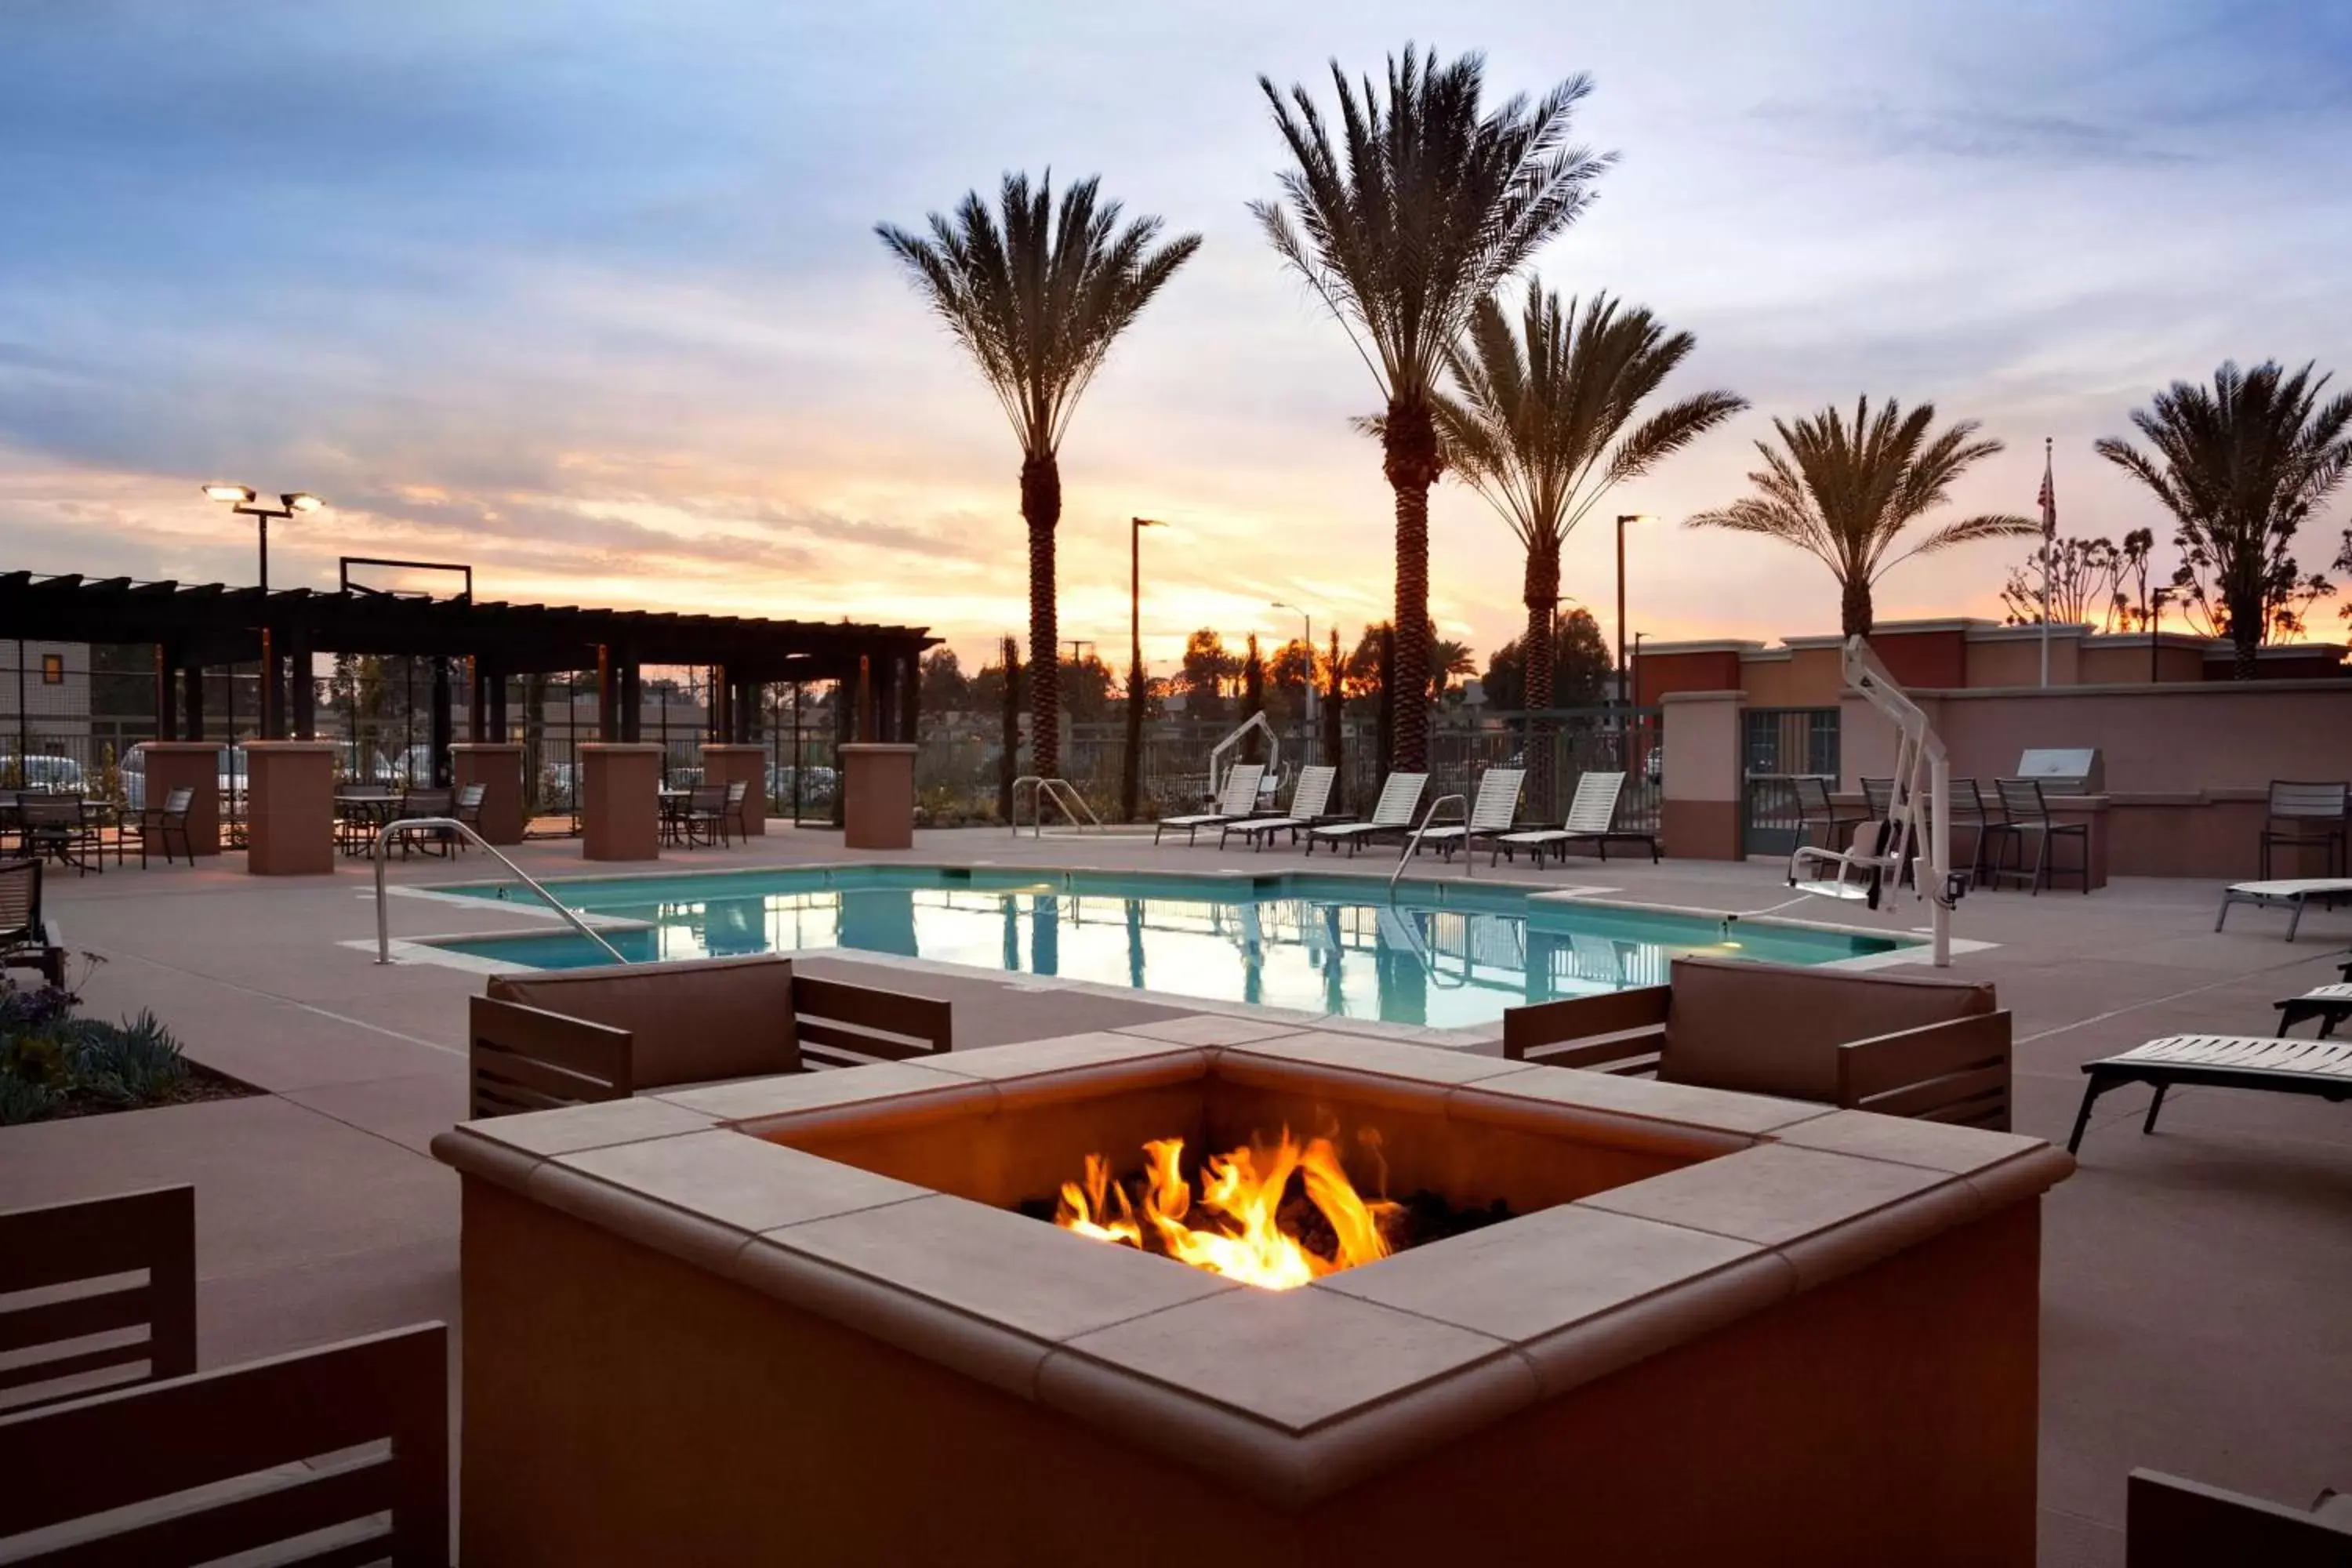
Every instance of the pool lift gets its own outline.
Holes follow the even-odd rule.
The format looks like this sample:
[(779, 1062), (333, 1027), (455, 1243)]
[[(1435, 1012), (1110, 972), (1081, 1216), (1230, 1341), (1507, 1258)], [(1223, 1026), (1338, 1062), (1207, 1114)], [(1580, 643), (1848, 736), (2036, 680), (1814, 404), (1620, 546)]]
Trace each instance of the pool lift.
[(1966, 877), (1952, 870), (1950, 858), (1948, 756), (1944, 743), (1861, 636), (1846, 639), (1841, 663), (1845, 683), (1897, 728), (1898, 740), (1886, 819), (1860, 822), (1845, 848), (1799, 846), (1791, 854), (1786, 880), (1801, 896), (1862, 902), (1875, 910), (1910, 863), (1917, 893), (1930, 900), (1934, 965), (1950, 965), (1950, 917), (1967, 886)]

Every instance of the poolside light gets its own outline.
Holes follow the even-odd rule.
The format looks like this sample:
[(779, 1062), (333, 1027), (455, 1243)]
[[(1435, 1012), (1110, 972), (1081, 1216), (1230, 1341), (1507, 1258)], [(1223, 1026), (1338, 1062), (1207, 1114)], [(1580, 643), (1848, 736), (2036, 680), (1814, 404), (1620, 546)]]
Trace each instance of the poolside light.
[(214, 500), (226, 503), (247, 503), (256, 499), (256, 492), (248, 486), (212, 483), (202, 487), (205, 494)]
[(1622, 706), (1630, 707), (1632, 694), (1626, 684), (1626, 582), (1624, 543), (1625, 528), (1630, 523), (1655, 521), (1648, 514), (1619, 514), (1616, 519), (1616, 592), (1615, 662), (1616, 689)]
[(320, 498), (307, 492), (290, 492), (281, 495), (281, 502), (288, 511), (294, 513), (308, 513), (321, 509), (325, 504)]
[(282, 492), (276, 508), (257, 503), (257, 492), (250, 487), (214, 481), (200, 487), (208, 499), (229, 505), (236, 514), (255, 517), (258, 526), (258, 587), (263, 599), (264, 623), (259, 629), (261, 643), (261, 734), (264, 739), (278, 739), (276, 695), (277, 669), (271, 628), (268, 623), (268, 521), (273, 518), (287, 520), (320, 510), (326, 503), (310, 492)]

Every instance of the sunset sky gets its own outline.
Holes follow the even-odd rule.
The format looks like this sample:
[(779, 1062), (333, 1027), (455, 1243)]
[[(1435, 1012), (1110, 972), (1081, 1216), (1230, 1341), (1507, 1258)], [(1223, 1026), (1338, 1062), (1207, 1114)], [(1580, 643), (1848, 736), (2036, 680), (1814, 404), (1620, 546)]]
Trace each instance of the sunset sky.
[[(1495, 89), (1537, 91), (1578, 70), (1596, 79), (1580, 135), (1622, 155), (1591, 214), (1541, 256), (1540, 275), (1562, 292), (1618, 291), (1698, 337), (1675, 389), (1732, 388), (1754, 409), (1609, 504), (1569, 545), (1564, 586), (1612, 626), (1609, 513), (1657, 514), (1631, 542), (1632, 626), (1654, 637), (1831, 631), (1836, 591), (1822, 567), (1769, 542), (1683, 531), (1682, 517), (1736, 496), (1768, 421), (1870, 392), (1979, 419), (2011, 449), (1970, 473), (1959, 506), (2031, 512), (2052, 436), (2063, 531), (2110, 534), (2163, 521), (2089, 450), (2164, 382), (2269, 357), (2352, 368), (2351, 201), (2340, 167), (2352, 115), (2352, 6), (2136, 0), (1573, 5), (809, 5), (769, 3), (77, 3), (0, 7), (0, 569), (251, 581), (250, 531), (195, 490), (207, 478), (323, 494), (333, 509), (273, 534), (272, 584), (331, 586), (339, 552), (473, 562), (482, 596), (929, 624), (976, 663), (992, 637), (1026, 625), (1017, 449), (999, 411), (870, 232), (877, 219), (911, 225), (1011, 168), (1103, 176), (1106, 192), (1206, 244), (1121, 343), (1064, 445), (1062, 632), (1124, 646), (1129, 515), (1177, 524), (1145, 540), (1147, 655), (1165, 661), (1193, 626), (1291, 635), (1285, 599), (1353, 631), (1389, 604), (1391, 513), (1375, 447), (1347, 425), (1376, 395), (1342, 333), (1279, 268), (1244, 205), (1275, 194), (1279, 149), (1254, 78), (1308, 81), (1328, 103), (1329, 58), (1369, 71), (1407, 40), (1486, 53)], [(1451, 480), (1433, 499), (1433, 605), (1444, 633), (1491, 651), (1518, 623), (1517, 547), (1484, 502)], [(1880, 588), (1879, 615), (1993, 614), (2011, 542), (1899, 568)], [(2325, 566), (2345, 521), (2342, 507), (2305, 533), (2305, 569)]]

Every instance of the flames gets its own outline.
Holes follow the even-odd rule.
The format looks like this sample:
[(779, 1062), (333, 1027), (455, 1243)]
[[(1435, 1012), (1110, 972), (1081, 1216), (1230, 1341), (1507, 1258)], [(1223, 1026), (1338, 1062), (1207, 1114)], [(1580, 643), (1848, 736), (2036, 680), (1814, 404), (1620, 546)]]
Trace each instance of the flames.
[[(1158, 1252), (1218, 1275), (1275, 1290), (1295, 1288), (1330, 1272), (1380, 1259), (1391, 1250), (1381, 1227), (1402, 1210), (1386, 1200), (1368, 1201), (1355, 1189), (1328, 1138), (1316, 1137), (1300, 1143), (1285, 1127), (1278, 1143), (1249, 1146), (1205, 1158), (1198, 1200), (1181, 1170), (1183, 1140), (1169, 1139), (1144, 1143), (1145, 1168), (1131, 1197), (1127, 1185), (1112, 1179), (1108, 1160), (1099, 1153), (1086, 1156), (1083, 1180), (1065, 1183), (1055, 1223), (1081, 1236)], [(1302, 1220), (1311, 1222), (1295, 1203), (1285, 1204), (1296, 1174), (1307, 1203), (1328, 1226), (1333, 1239), (1329, 1256), (1309, 1247), (1297, 1233)], [(1363, 1140), (1377, 1154), (1378, 1136), (1367, 1131)]]

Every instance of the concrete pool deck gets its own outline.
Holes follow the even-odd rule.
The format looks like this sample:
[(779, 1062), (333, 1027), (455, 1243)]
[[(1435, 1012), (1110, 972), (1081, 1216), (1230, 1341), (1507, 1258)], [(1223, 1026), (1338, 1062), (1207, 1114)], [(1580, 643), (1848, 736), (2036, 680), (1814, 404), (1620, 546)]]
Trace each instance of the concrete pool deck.
[[(152, 1005), (201, 1061), (267, 1091), (253, 1098), (0, 1130), (0, 1202), (13, 1207), (184, 1180), (198, 1188), (201, 1358), (206, 1366), (437, 1315), (457, 1324), (456, 1177), (425, 1156), (426, 1141), (464, 1114), (464, 1006), (480, 977), (437, 965), (380, 967), (349, 942), (373, 939), (374, 913), (365, 863), (344, 861), (332, 877), (256, 879), (234, 853), (210, 864), (52, 879), (46, 889), (70, 947), (104, 957), (82, 985), (90, 1011), (108, 1016)], [(2147, 1090), (2132, 1088), (2102, 1100), (2076, 1174), (2051, 1194), (2045, 1209), (2041, 1542), (2044, 1564), (2119, 1564), (2125, 1473), (2143, 1464), (2300, 1506), (2352, 1474), (2352, 1106), (2221, 1090), (2174, 1091), (2158, 1136), (2137, 1132)], [(1958, 956), (1954, 972), (1994, 980), (2016, 1019), (2017, 1130), (2063, 1142), (2082, 1089), (2079, 1063), (2169, 1032), (2270, 1033), (2275, 999), (2332, 978), (2352, 932), (2352, 911), (2312, 913), (2295, 944), (2281, 941), (2285, 918), (2243, 910), (2214, 935), (2215, 883), (2121, 879), (2098, 893), (1978, 893), (1962, 904), (1955, 931), (1995, 946)], [(671, 851), (661, 871), (835, 863), (952, 862), (1126, 870), (1315, 869), (1384, 878), (1391, 859), (1150, 845), (1149, 837), (1019, 838), (982, 828), (923, 833), (899, 855), (844, 852), (838, 835), (772, 825), (769, 837), (729, 850)], [(960, 1050), (1219, 1009), (1192, 999), (934, 971), (901, 983), (955, 1003)], [(1602, 900), (1717, 910), (1754, 910), (1782, 901), (1778, 864), (1615, 860), (1543, 869), (1478, 867), (1477, 879), (1591, 890)], [(398, 898), (392, 905), (395, 937), (515, 929), (513, 910)], [(524, 845), (516, 858), (541, 878), (656, 868), (583, 865), (576, 840)], [(1906, 897), (1875, 916), (1846, 905), (1789, 913), (1898, 932), (1924, 926), (1924, 907)], [(392, 879), (409, 885), (484, 878), (494, 866), (476, 856), (394, 864)], [(810, 966), (872, 973), (866, 960), (826, 955)]]

